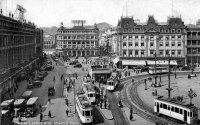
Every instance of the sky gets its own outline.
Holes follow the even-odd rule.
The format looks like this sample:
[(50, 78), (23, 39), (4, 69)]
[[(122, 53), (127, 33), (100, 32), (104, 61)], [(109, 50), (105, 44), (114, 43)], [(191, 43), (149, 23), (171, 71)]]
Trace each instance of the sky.
[(71, 20), (86, 20), (86, 25), (92, 25), (95, 23), (106, 22), (114, 26), (116, 26), (122, 15), (125, 16), (131, 17), (132, 15), (134, 19), (138, 19), (142, 22), (146, 22), (148, 18), (148, 15), (154, 15), (154, 18), (159, 22), (166, 22), (169, 16), (181, 17), (185, 24), (196, 24), (196, 22), (200, 17), (200, 0), (0, 0), (0, 6), (3, 10), (3, 13), (10, 12), (10, 11), (14, 13), (16, 8), (16, 4), (22, 5), (27, 11), (25, 14), (26, 19), (31, 21), (35, 23), (39, 27), (43, 27), (60, 26), (60, 23), (63, 22), (64, 26), (68, 27), (72, 26)]

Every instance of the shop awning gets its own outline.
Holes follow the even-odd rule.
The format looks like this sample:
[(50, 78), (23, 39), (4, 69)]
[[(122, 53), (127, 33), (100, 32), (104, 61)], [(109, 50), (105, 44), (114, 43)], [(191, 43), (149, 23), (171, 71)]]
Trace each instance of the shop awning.
[(145, 60), (122, 60), (122, 65), (146, 65), (146, 64)]

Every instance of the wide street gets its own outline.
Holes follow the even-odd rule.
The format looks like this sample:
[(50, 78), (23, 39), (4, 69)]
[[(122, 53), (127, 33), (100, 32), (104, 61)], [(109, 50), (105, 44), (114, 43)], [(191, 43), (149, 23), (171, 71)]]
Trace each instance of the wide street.
[[(53, 63), (54, 68), (52, 71), (48, 71), (48, 75), (47, 75), (42, 83), (42, 86), (39, 88), (29, 89), (34, 92), (32, 93), (32, 97), (39, 97), (39, 102), (42, 106), (43, 120), (42, 122), (38, 122), (40, 121), (40, 115), (38, 111), (35, 117), (29, 118), (22, 118), (22, 122), (20, 123), (27, 124), (58, 124), (62, 125), (69, 124), (73, 124), (77, 125), (81, 124), (75, 112), (74, 103), (74, 93), (72, 88), (67, 94), (67, 97), (64, 95), (66, 95), (64, 89), (64, 79), (68, 79), (66, 80), (69, 81), (69, 77), (73, 80), (75, 80), (75, 90), (76, 92), (82, 89), (82, 78), (88, 74), (90, 68), (91, 68), (90, 64), (82, 64), (83, 68), (84, 66), (84, 71), (80, 68), (73, 68), (73, 65), (68, 65), (68, 62), (64, 62), (61, 58), (57, 63), (57, 65), (50, 57), (50, 59)], [(94, 107), (94, 124), (113, 124), (113, 120), (107, 120), (98, 109), (97, 107)], [(15, 95), (15, 98), (19, 98), (22, 94), (25, 90), (26, 92), (27, 81), (23, 81), (22, 83), (23, 83), (19, 88)], [(54, 96), (52, 96), (48, 97), (48, 87), (51, 87), (49, 86), (54, 86), (56, 92)], [(69, 101), (69, 105), (68, 107), (65, 103), (65, 98), (69, 98), (68, 99)], [(70, 109), (69, 116), (66, 115), (66, 114), (66, 109)], [(71, 75), (75, 73), (79, 76), (78, 77), (77, 79)], [(51, 111), (52, 118), (48, 117), (48, 112)], [(19, 123), (17, 118), (13, 118), (15, 123)], [(82, 62), (83, 58), (79, 58), (79, 62)], [(51, 98), (51, 102), (49, 105), (48, 100), (50, 98)], [(53, 79), (54, 75), (56, 79), (54, 83)], [(61, 80), (61, 75), (65, 78)]]

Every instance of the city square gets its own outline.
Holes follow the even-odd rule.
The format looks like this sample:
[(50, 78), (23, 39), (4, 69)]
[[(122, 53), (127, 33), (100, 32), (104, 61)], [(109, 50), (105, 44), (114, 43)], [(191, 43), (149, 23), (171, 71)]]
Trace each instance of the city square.
[[(37, 0), (33, 1), (29, 0), (2, 0), (0, 3), (0, 96), (0, 125), (80, 125), (84, 124), (107, 125), (196, 125), (200, 124), (200, 104), (199, 100), (200, 78), (200, 25), (199, 10), (200, 2), (196, 0), (192, 1), (156, 0), (143, 1), (131, 0), (108, 1), (102, 0), (91, 1), (89, 0), (64, 1), (46, 0), (41, 1)], [(188, 14), (192, 12), (196, 14)]]

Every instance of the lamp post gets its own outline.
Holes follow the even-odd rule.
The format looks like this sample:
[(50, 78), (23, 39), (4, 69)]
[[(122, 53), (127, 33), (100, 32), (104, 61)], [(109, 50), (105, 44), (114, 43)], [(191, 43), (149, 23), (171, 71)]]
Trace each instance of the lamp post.
[(168, 90), (168, 98), (171, 98), (171, 91), (173, 90), (170, 85), (170, 54), (167, 56), (169, 56), (168, 59), (168, 69), (169, 67), (168, 74), (168, 88), (165, 89)]
[(175, 66), (175, 80), (177, 75), (176, 72), (177, 66)]
[(155, 51), (154, 55), (155, 59), (154, 57), (155, 63), (155, 68), (154, 66), (155, 70), (155, 77), (154, 75), (155, 79), (155, 87), (157, 87), (157, 78), (156, 74), (157, 76), (156, 71), (156, 51)]

